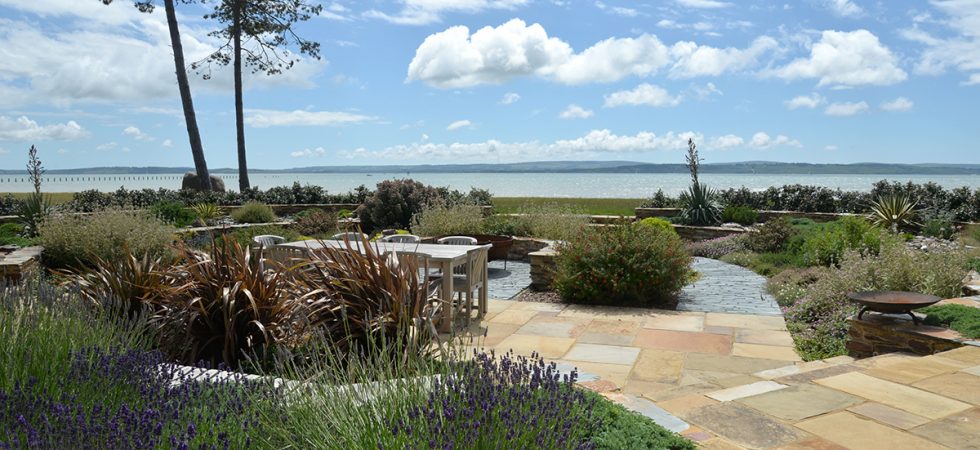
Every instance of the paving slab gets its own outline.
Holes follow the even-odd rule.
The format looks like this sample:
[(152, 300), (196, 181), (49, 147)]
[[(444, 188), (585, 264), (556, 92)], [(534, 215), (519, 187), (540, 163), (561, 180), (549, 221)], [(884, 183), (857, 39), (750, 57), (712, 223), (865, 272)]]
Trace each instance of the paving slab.
[(940, 450), (946, 448), (935, 443), (906, 432), (900, 431), (848, 412), (839, 412), (810, 419), (797, 423), (796, 427), (829, 441), (853, 449), (924, 450)]
[(971, 374), (976, 376), (980, 376), (980, 365), (962, 369), (961, 371), (965, 373)]
[(660, 313), (646, 319), (643, 324), (644, 328), (676, 331), (693, 332), (698, 333), (703, 331), (705, 317), (701, 315), (691, 315), (669, 314)]
[(782, 446), (776, 448), (775, 450), (848, 450), (846, 448), (821, 438), (814, 437), (814, 438), (807, 439)]
[(554, 317), (536, 317), (526, 323), (517, 330), (515, 334), (525, 334), (554, 337), (567, 337), (572, 338), (577, 337), (583, 333), (587, 325), (587, 321), (583, 319), (561, 319)]
[(760, 315), (782, 315), (774, 298), (765, 291), (766, 279), (748, 269), (713, 259), (695, 258), (691, 267), (701, 275), (698, 280), (684, 287), (679, 295), (678, 310), (689, 311), (733, 312)]
[(741, 343), (733, 343), (731, 355), (775, 360), (792, 361), (803, 361), (792, 347), (766, 345)]
[(701, 382), (708, 382), (716, 384), (723, 388), (734, 387), (754, 383), (762, 380), (751, 375), (739, 374), (727, 372), (704, 371), (687, 369), (684, 372), (684, 377)]
[(627, 378), (632, 367), (628, 365), (613, 364), (595, 363), (588, 362), (559, 360), (561, 363), (575, 367), (581, 372), (587, 373), (600, 380), (610, 381), (620, 388), (626, 384)]
[(690, 353), (686, 355), (684, 367), (688, 369), (746, 374), (750, 374), (764, 370), (786, 366), (786, 361), (773, 360), (725, 355), (716, 355), (697, 353)]
[(870, 418), (891, 426), (905, 430), (919, 426), (929, 422), (929, 419), (875, 402), (868, 402), (848, 408), (848, 411)]
[(776, 420), (743, 405), (732, 402), (726, 402), (700, 408), (689, 413), (686, 418), (690, 423), (710, 431), (729, 441), (747, 448), (758, 449), (775, 447), (803, 440), (811, 436), (802, 431), (786, 425)]
[(712, 353), (726, 355), (731, 354), (732, 342), (731, 337), (717, 334), (649, 329), (643, 329), (638, 332), (632, 345), (645, 348), (660, 349), (682, 352)]
[(578, 337), (578, 343), (600, 344), (607, 345), (630, 346), (634, 340), (634, 336), (630, 335), (615, 334), (595, 332), (586, 331)]
[(804, 370), (794, 374), (773, 378), (774, 380), (783, 384), (799, 384), (808, 383), (814, 380), (856, 371), (860, 370), (860, 368), (852, 365), (837, 365), (804, 371)]
[(717, 390), (721, 387), (711, 383), (701, 383), (682, 385), (674, 383), (661, 383), (649, 381), (638, 380), (630, 378), (623, 389), (624, 392), (641, 395), (656, 402), (666, 401), (689, 395), (702, 394)]
[(710, 312), (706, 315), (705, 326), (721, 326), (744, 329), (779, 331), (785, 331), (785, 320), (780, 316), (766, 316), (739, 314), (721, 313), (714, 313)]
[(680, 352), (669, 351), (665, 350), (643, 349), (634, 364), (633, 369), (630, 375), (630, 379), (663, 383), (676, 383), (680, 380), (684, 366), (685, 355)]
[(945, 352), (941, 354), (942, 357), (956, 360), (968, 363), (972, 365), (980, 365), (980, 347), (969, 345), (960, 348)]
[(507, 309), (496, 314), (493, 318), (488, 320), (489, 325), (500, 323), (523, 325), (529, 321), (537, 313), (533, 311), (516, 309)]
[(822, 361), (818, 360), (804, 363), (797, 363), (778, 368), (761, 371), (753, 374), (754, 376), (765, 379), (772, 379), (823, 369), (832, 366)]
[(616, 320), (594, 319), (589, 322), (586, 328), (586, 332), (592, 332), (630, 336), (634, 336), (640, 328), (640, 322), (632, 320)]
[(958, 450), (975, 450), (980, 449), (980, 409), (974, 407), (973, 409), (912, 429), (912, 433)]
[(495, 346), (499, 351), (504, 352), (512, 350), (519, 355), (530, 355), (535, 352), (544, 358), (555, 359), (561, 358), (576, 341), (572, 338), (564, 338), (514, 334), (504, 339)]
[(701, 394), (691, 394), (668, 400), (657, 402), (657, 405), (673, 414), (683, 417), (688, 413), (696, 409), (719, 403), (717, 401)]
[(606, 397), (622, 405), (628, 409), (638, 413), (652, 420), (656, 423), (673, 432), (678, 433), (682, 432), (690, 428), (689, 424), (648, 400), (631, 394), (605, 394)]
[(789, 332), (784, 330), (769, 330), (747, 329), (736, 329), (735, 340), (738, 343), (772, 345), (790, 347), (794, 346), (794, 342)]
[(874, 377), (905, 384), (909, 384), (932, 377), (943, 374), (956, 372), (963, 368), (962, 363), (954, 360), (947, 360), (932, 358), (914, 358), (916, 359), (907, 360), (872, 368), (865, 371), (865, 373)]
[(720, 402), (726, 402), (779, 390), (786, 388), (788, 386), (767, 380), (729, 388), (709, 393), (705, 395)]
[(631, 365), (636, 361), (640, 353), (640, 348), (627, 346), (621, 346), (581, 343), (577, 343), (566, 353), (563, 359), (573, 361), (577, 361), (612, 364)]
[(856, 372), (852, 372), (827, 378), (815, 380), (818, 384), (887, 405), (931, 419), (936, 419), (969, 409), (970, 405), (965, 403), (904, 385), (880, 379)]
[[(947, 397), (976, 405), (980, 405), (980, 377), (971, 374), (959, 372), (926, 379), (913, 384), (912, 386)], [(980, 422), (976, 425), (980, 428)]]
[(842, 409), (864, 402), (861, 398), (834, 390), (810, 384), (787, 387), (776, 391), (740, 398), (735, 401), (772, 416), (789, 421), (796, 421)]

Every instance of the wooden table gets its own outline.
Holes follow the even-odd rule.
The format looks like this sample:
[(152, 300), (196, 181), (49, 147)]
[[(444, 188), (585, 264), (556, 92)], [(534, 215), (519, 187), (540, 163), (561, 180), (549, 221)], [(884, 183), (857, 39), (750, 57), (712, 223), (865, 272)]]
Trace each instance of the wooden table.
[[(454, 245), (411, 243), (399, 243), (374, 241), (369, 244), (380, 254), (387, 252), (408, 253), (420, 253), (428, 255), (442, 272), (440, 298), (447, 303), (448, 307), (444, 307), (439, 329), (444, 332), (450, 331), (454, 318), (455, 308), (452, 307), (453, 289), (453, 269), (465, 265), (467, 261), (467, 252), (480, 247), (473, 245)], [(334, 240), (307, 240), (280, 244), (284, 246), (306, 249), (314, 249), (326, 246), (341, 249), (356, 249), (364, 253), (360, 242), (349, 242)], [(488, 275), (485, 271), (483, 275), (484, 282), (479, 289), (478, 308), (481, 316), (486, 313), (486, 308), (488, 296)]]

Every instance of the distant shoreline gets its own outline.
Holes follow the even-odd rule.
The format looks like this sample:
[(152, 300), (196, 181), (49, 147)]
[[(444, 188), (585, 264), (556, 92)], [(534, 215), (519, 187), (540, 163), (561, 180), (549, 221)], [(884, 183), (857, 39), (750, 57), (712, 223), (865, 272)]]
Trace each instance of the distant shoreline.
[[(502, 164), (397, 165), (381, 166), (316, 166), (285, 169), (251, 169), (250, 174), (402, 174), (409, 176), (413, 173), (548, 173), (606, 173), (611, 174), (634, 173), (687, 173), (687, 166), (683, 164), (656, 164), (625, 161), (545, 161), (537, 162)], [(700, 173), (713, 174), (803, 175), (980, 175), (980, 164), (890, 164), (878, 163), (822, 164), (768, 162), (740, 162), (730, 163), (702, 164)], [(46, 171), (46, 175), (144, 175), (181, 174), (194, 170), (189, 167), (89, 167), (91, 168), (53, 169)], [(211, 169), (212, 174), (225, 175), (237, 175), (237, 169), (227, 168)], [(12, 170), (0, 170), (0, 176), (24, 176), (24, 169)]]

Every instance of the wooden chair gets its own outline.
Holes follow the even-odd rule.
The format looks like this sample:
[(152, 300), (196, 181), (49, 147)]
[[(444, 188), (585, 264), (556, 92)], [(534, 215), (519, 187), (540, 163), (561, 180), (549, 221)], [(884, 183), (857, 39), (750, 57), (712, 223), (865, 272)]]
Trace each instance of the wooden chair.
[(452, 245), (477, 245), (477, 239), (467, 236), (447, 236), (437, 240), (437, 244)]
[(333, 235), (330, 239), (333, 240), (356, 242), (360, 242), (369, 238), (366, 234), (360, 232), (353, 231), (349, 232), (344, 232)]
[(290, 268), (310, 259), (306, 250), (300, 248), (278, 245), (260, 249), (260, 262), (263, 271), (283, 267)]
[(259, 235), (252, 238), (253, 243), (258, 245), (261, 247), (270, 247), (281, 244), (285, 243), (286, 241), (285, 237), (274, 235)]
[[(459, 305), (455, 306), (463, 310), (465, 306), (466, 317), (465, 322), (468, 326), (472, 315), (473, 299), (473, 295), (474, 291), (479, 291), (488, 281), (486, 276), (487, 272), (487, 261), (490, 245), (485, 245), (467, 252), (467, 260), (464, 269), (465, 273), (465, 277), (454, 274), (453, 285), (455, 293), (459, 294)], [(487, 306), (481, 299), (478, 306), (478, 317), (482, 318)]]

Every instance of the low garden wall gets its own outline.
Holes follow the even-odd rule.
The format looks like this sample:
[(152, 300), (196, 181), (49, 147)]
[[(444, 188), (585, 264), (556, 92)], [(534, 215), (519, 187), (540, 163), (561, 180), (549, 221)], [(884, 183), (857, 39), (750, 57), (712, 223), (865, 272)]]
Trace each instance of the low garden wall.
[(551, 246), (543, 249), (529, 253), (531, 284), (531, 289), (542, 291), (551, 289), (555, 277), (555, 273), (557, 268), (556, 263), (557, 252)]
[(40, 260), (43, 247), (36, 246), (13, 249), (8, 253), (0, 252), (0, 282), (16, 282), (28, 278), (37, 271), (40, 266)]
[[(929, 355), (954, 349), (966, 345), (978, 345), (954, 330), (921, 324), (915, 325), (908, 315), (886, 315), (868, 311), (860, 321), (856, 316), (851, 318), (848, 340), (846, 346), (850, 357), (863, 358), (894, 352), (901, 352), (922, 355)], [(980, 303), (974, 300), (965, 298), (945, 300), (938, 305), (954, 303), (978, 307)]]
[(712, 239), (734, 235), (742, 234), (746, 232), (744, 228), (721, 227), (695, 226), (678, 225), (673, 223), (673, 228), (681, 238), (690, 241), (699, 241)]
[[(790, 211), (768, 210), (759, 210), (758, 222), (763, 222), (780, 217), (795, 218), (805, 218), (820, 222), (825, 222), (832, 221), (844, 216), (851, 216), (856, 215), (851, 213), (830, 213), (808, 212)], [(680, 208), (635, 208), (636, 219), (642, 219), (650, 217), (673, 217), (678, 215), (682, 212)]]

